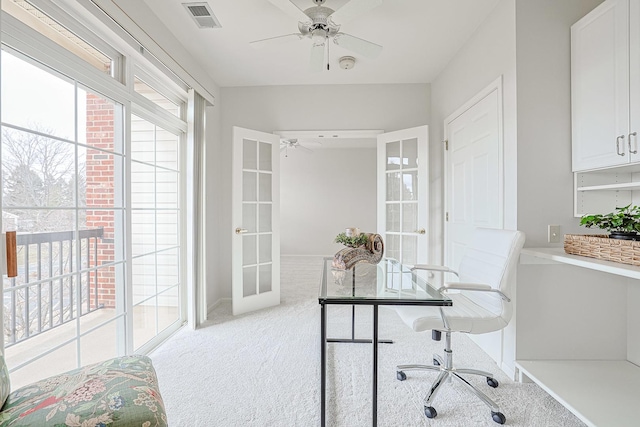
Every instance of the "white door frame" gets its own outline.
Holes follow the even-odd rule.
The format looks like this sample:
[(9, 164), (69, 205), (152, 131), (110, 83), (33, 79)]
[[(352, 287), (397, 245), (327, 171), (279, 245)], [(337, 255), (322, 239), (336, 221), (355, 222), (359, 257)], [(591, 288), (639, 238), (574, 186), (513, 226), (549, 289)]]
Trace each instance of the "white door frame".
[[(417, 159), (418, 199), (417, 203), (418, 215), (417, 229), (413, 233), (403, 230), (402, 219), (400, 231), (396, 235), (403, 236), (417, 234), (416, 264), (429, 264), (431, 253), (428, 246), (431, 239), (429, 232), (431, 227), (430, 196), (431, 192), (429, 176), (429, 125), (415, 127), (382, 133), (377, 136), (377, 232), (387, 241), (387, 168), (387, 158), (386, 150), (388, 142), (408, 140), (415, 138), (417, 142)], [(388, 251), (388, 243), (385, 249), (385, 256), (389, 256)], [(408, 262), (406, 258), (398, 260), (404, 263)]]
[[(493, 92), (497, 90), (498, 106), (498, 118), (499, 126), (498, 141), (499, 157), (498, 161), (500, 169), (498, 195), (500, 203), (499, 216), (498, 222), (503, 229), (504, 225), (504, 135), (503, 112), (503, 79), (502, 75), (495, 80), (462, 105), (444, 120), (444, 143), (448, 144), (450, 132), (449, 126), (454, 120), (477, 104)], [(443, 203), (445, 215), (450, 211), (447, 195), (450, 188), (448, 180), (450, 169), (450, 157), (449, 152), (446, 148), (444, 151), (444, 165), (443, 170), (444, 174)], [(445, 265), (449, 262), (447, 254), (449, 249), (447, 248), (449, 237), (448, 222), (445, 216), (444, 221), (443, 246), (442, 244), (443, 258)], [(455, 269), (458, 266), (450, 266)]]
[[(276, 135), (234, 126), (232, 141), (233, 145), (232, 174), (232, 219), (233, 223), (231, 232), (232, 236), (232, 306), (234, 315), (240, 314), (280, 304), (280, 214), (279, 210), (280, 202), (280, 187), (279, 168), (280, 152), (279, 148), (280, 138)], [(272, 273), (271, 290), (261, 294), (260, 292), (246, 297), (243, 294), (243, 254), (242, 229), (247, 226), (242, 224), (243, 218), (243, 150), (242, 143), (244, 139), (270, 143), (272, 147), (271, 156), (271, 207), (271, 261)], [(256, 265), (261, 264), (257, 255)], [(260, 230), (255, 230), (256, 235), (260, 234)], [(259, 165), (259, 156), (255, 161)], [(260, 187), (256, 185), (256, 193)], [(258, 210), (255, 215), (259, 215)]]

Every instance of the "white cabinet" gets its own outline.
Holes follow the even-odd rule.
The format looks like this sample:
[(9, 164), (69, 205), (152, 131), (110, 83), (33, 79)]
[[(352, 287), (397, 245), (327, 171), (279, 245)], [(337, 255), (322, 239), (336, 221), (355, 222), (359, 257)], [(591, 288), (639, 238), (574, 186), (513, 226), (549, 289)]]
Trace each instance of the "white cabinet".
[(585, 214), (603, 214), (614, 211), (615, 208), (631, 204), (640, 205), (640, 164), (629, 165), (584, 172), (574, 172), (574, 216), (579, 217)]
[(607, 0), (571, 27), (572, 47), (572, 163), (574, 172), (598, 169), (640, 162), (638, 135), (640, 131), (640, 27), (640, 3), (636, 0)]

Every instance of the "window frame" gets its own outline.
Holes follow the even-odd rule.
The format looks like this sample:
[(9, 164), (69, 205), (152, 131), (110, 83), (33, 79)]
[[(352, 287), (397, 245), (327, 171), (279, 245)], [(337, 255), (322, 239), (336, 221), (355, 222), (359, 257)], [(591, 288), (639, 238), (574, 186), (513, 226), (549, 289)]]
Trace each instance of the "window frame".
[[(166, 69), (159, 70), (154, 62), (145, 57), (144, 50), (137, 51), (123, 41), (114, 42), (113, 35), (98, 34), (79, 23), (87, 17), (67, 13), (47, 0), (28, 0), (34, 5), (91, 45), (113, 59), (114, 77), (102, 72), (72, 53), (12, 16), (0, 11), (0, 35), (1, 49), (6, 50), (39, 67), (51, 70), (78, 83), (92, 92), (96, 92), (121, 104), (123, 112), (122, 132), (124, 147), (125, 166), (124, 199), (124, 229), (126, 234), (124, 266), (126, 283), (131, 283), (132, 278), (131, 223), (131, 182), (129, 178), (131, 167), (131, 115), (135, 114), (180, 137), (179, 206), (180, 317), (178, 321), (156, 335), (154, 339), (136, 350), (142, 352), (149, 352), (187, 322), (187, 306), (193, 304), (187, 300), (188, 291), (187, 270), (191, 267), (186, 261), (187, 244), (186, 221), (188, 212), (187, 199), (187, 186), (188, 180), (187, 161), (188, 125), (186, 120), (189, 100), (187, 85), (169, 77)], [(180, 102), (180, 117), (175, 116), (136, 92), (133, 86), (133, 75), (144, 76), (145, 82), (156, 89), (162, 87), (161, 93), (171, 100)], [(133, 352), (133, 323), (124, 328), (124, 348), (117, 348), (122, 355)], [(125, 286), (125, 313), (132, 320), (133, 297), (130, 286)], [(93, 328), (89, 331), (78, 331), (78, 336), (86, 335), (98, 328)], [(40, 356), (45, 356), (65, 344), (61, 344)], [(119, 315), (115, 321), (124, 322), (124, 315)], [(20, 369), (22, 363), (11, 370)]]

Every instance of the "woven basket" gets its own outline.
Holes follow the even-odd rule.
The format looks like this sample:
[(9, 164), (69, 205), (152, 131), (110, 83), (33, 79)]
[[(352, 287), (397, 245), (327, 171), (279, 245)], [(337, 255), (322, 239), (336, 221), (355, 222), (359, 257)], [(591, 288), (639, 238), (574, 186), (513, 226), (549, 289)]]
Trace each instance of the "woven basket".
[(613, 239), (605, 235), (578, 235), (566, 234), (564, 238), (564, 249), (566, 253), (633, 265), (640, 266), (640, 241)]

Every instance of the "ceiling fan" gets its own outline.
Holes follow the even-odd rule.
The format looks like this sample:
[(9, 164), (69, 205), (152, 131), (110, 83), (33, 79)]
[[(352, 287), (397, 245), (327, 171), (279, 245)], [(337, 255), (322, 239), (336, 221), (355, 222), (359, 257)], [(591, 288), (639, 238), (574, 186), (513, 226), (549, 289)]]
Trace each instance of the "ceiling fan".
[[(290, 0), (268, 0), (273, 4), (285, 12), (298, 20), (299, 33), (290, 34), (254, 41), (249, 44), (255, 47), (262, 47), (281, 44), (293, 41), (309, 39), (312, 41), (310, 64), (312, 70), (321, 71), (325, 66), (329, 69), (328, 59), (329, 39), (333, 40), (335, 44), (365, 57), (373, 59), (377, 57), (382, 50), (382, 46), (340, 31), (340, 26), (334, 21), (344, 22), (362, 15), (366, 12), (380, 5), (383, 0), (351, 0), (337, 10), (323, 6), (326, 0), (311, 0), (315, 5), (303, 10)], [(325, 51), (327, 51), (327, 60), (325, 63)]]
[(281, 139), (280, 144), (280, 152), (285, 154), (285, 157), (288, 157), (288, 149), (297, 149), (299, 148), (305, 151), (310, 152), (314, 151), (304, 145), (309, 144), (313, 144), (319, 146), (322, 144), (318, 142), (308, 142), (303, 145), (295, 138), (289, 139)]

